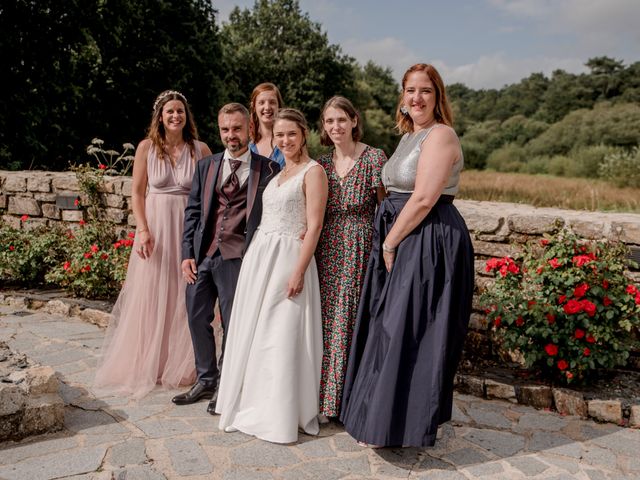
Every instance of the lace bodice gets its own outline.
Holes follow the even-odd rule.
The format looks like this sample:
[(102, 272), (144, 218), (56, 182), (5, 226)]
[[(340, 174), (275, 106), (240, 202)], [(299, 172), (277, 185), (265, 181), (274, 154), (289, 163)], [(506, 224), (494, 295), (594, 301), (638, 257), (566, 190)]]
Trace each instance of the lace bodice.
[(305, 167), (288, 180), (279, 185), (280, 178), (282, 171), (275, 176), (266, 187), (262, 197), (263, 211), (259, 230), (265, 233), (278, 233), (283, 235), (300, 237), (306, 229), (306, 200), (303, 190), (303, 184), (305, 173), (315, 165), (319, 164), (312, 159)]

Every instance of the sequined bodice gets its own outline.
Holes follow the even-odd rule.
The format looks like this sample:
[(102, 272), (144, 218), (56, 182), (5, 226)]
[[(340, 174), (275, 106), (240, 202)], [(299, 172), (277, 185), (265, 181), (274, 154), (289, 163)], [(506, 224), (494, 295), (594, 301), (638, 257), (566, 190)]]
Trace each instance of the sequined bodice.
[(292, 177), (280, 185), (277, 183), (281, 180), (282, 171), (271, 180), (265, 189), (262, 199), (263, 211), (259, 230), (265, 233), (277, 233), (290, 236), (300, 237), (306, 229), (306, 200), (303, 190), (303, 185), (305, 172), (318, 163), (312, 160)]
[[(402, 138), (398, 146), (393, 154), (383, 167), (382, 172), (382, 178), (384, 186), (388, 191), (392, 191), (404, 193), (411, 193), (414, 189), (418, 163), (422, 144), (425, 139), (434, 128), (449, 128), (438, 124), (427, 129), (405, 134)], [(463, 158), (461, 153), (459, 158), (454, 164), (450, 176), (441, 194), (455, 195), (458, 191), (459, 176), (463, 166)]]

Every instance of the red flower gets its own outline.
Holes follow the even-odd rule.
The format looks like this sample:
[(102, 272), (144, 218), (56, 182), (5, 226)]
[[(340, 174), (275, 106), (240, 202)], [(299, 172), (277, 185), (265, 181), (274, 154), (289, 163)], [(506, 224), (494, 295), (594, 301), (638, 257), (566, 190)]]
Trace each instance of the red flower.
[(591, 318), (595, 315), (597, 308), (595, 304), (585, 299), (584, 299), (579, 303), (581, 303), (581, 307)]
[(591, 351), (590, 350), (588, 347), (585, 347), (583, 351), (583, 355), (586, 356), (590, 356)]
[(535, 305), (536, 305), (537, 302), (534, 300), (529, 300), (527, 303), (528, 309), (530, 309)]
[(14, 251), (15, 250), (15, 246), (11, 245), (10, 244), (9, 249), (10, 251)]
[(554, 344), (547, 344), (545, 347), (545, 349), (546, 353), (550, 356), (554, 356), (557, 355), (558, 351), (558, 347)]
[(565, 374), (567, 379), (572, 379), (574, 375), (569, 371), (568, 370)]
[(131, 231), (132, 232), (128, 232), (127, 236), (132, 239), (135, 238), (135, 232)]
[(608, 289), (609, 287), (609, 282), (605, 279), (603, 279), (602, 284), (602, 285), (604, 289)]
[(582, 339), (585, 335), (585, 331), (577, 327), (574, 333), (574, 337), (577, 339)]
[(518, 327), (522, 326), (525, 322), (522, 316), (518, 316), (518, 317), (515, 322)]
[(106, 253), (103, 253), (100, 258), (103, 260), (107, 260), (109, 257), (110, 256)]
[(637, 294), (636, 292), (635, 299), (635, 303), (636, 305), (640, 305), (640, 292), (638, 292)]
[(92, 244), (90, 248), (93, 253), (97, 253), (99, 251), (99, 247), (96, 244)]
[(102, 170), (105, 170), (107, 168), (106, 164), (99, 163), (98, 168)]
[(628, 284), (626, 288), (626, 293), (631, 294), (629, 295), (634, 295), (638, 293), (637, 287), (635, 285), (631, 284)]
[(575, 298), (580, 298), (584, 296), (589, 289), (589, 285), (586, 283), (581, 283), (575, 287), (574, 292), (573, 294)]
[(74, 201), (74, 206), (77, 206), (75, 207), (79, 206), (80, 202), (80, 199), (78, 198), (77, 197)]
[(20, 217), (21, 222), (26, 222), (29, 218), (29, 216), (25, 214)]
[(69, 261), (65, 261), (67, 262), (64, 262), (63, 266), (63, 270), (67, 271), (67, 269), (68, 271), (71, 265)]
[(558, 304), (561, 304), (565, 302), (566, 300), (566, 295), (560, 295), (558, 298)]
[(573, 299), (571, 299), (564, 305), (563, 309), (566, 314), (574, 314), (579, 313), (583, 310), (583, 306), (581, 302), (577, 300)]
[(492, 258), (488, 260), (487, 260), (485, 269), (488, 273), (489, 272), (498, 268), (500, 268), (504, 263), (504, 259)]
[(549, 325), (551, 325), (555, 323), (556, 317), (553, 313), (548, 313), (547, 312), (546, 317), (548, 321)]
[(93, 257), (92, 253), (88, 252), (86, 253), (83, 254), (83, 255), (85, 259), (89, 259)]
[(604, 306), (608, 306), (612, 304), (613, 303), (609, 297), (605, 296), (603, 298), (603, 302)]
[(537, 275), (538, 274), (541, 274), (543, 271), (543, 266), (539, 266), (536, 270)]
[(129, 247), (133, 245), (134, 241), (130, 239), (124, 239), (126, 240), (121, 240), (121, 244), (125, 246)]
[(500, 326), (501, 322), (501, 316), (496, 316), (494, 320), (494, 325), (496, 328)]
[(85, 272), (86, 270), (87, 272), (91, 270), (91, 266), (89, 265), (87, 265), (83, 268), (85, 268)]
[(87, 223), (85, 221), (81, 219), (79, 222), (80, 227), (81, 226), (83, 226)]
[(562, 264), (558, 261), (557, 257), (552, 259), (548, 261), (549, 265), (553, 268), (556, 269), (562, 266)]
[(559, 360), (557, 363), (557, 367), (562, 371), (566, 370), (569, 366), (568, 362), (567, 362), (564, 360)]
[(591, 334), (587, 334), (585, 339), (586, 341), (587, 342), (592, 344), (596, 342), (596, 340)]
[(578, 256), (574, 256), (572, 260), (575, 265), (579, 267), (584, 265), (592, 261), (593, 259), (588, 255), (576, 255)]
[(540, 245), (543, 246), (547, 246), (549, 244), (549, 240), (545, 238), (542, 238), (540, 241)]

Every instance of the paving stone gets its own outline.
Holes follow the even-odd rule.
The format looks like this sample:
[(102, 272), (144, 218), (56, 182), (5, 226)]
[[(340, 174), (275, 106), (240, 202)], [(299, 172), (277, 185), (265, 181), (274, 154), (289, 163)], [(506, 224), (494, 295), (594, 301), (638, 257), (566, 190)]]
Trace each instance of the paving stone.
[(428, 471), (433, 470), (435, 471), (440, 470), (455, 470), (455, 467), (453, 465), (433, 456), (427, 455), (420, 460), (420, 462), (415, 470), (419, 471), (428, 470)]
[(129, 467), (115, 471), (112, 480), (167, 480), (166, 476), (149, 466), (132, 466), (134, 467)]
[(598, 437), (592, 438), (591, 443), (595, 444), (618, 454), (623, 454), (632, 457), (637, 456), (640, 450), (640, 430), (619, 428), (618, 430), (612, 433)]
[(529, 405), (538, 408), (550, 408), (553, 404), (553, 398), (552, 389), (546, 386), (532, 385), (525, 386), (521, 386), (516, 389), (516, 396), (519, 403), (525, 405)]
[[(610, 450), (593, 445), (586, 446), (581, 460), (591, 465), (600, 465), (605, 466), (610, 469), (615, 469), (617, 465), (617, 460), (616, 455)], [(635, 444), (636, 452), (638, 451), (639, 444)]]
[(297, 445), (297, 448), (307, 457), (313, 458), (324, 457), (335, 457), (336, 453), (332, 449), (328, 438), (318, 438)]
[(342, 452), (352, 452), (361, 451), (366, 448), (359, 445), (355, 439), (345, 432), (345, 433), (338, 434), (333, 437), (334, 444), (337, 451)]
[(583, 451), (581, 444), (561, 434), (545, 432), (534, 432), (527, 447), (528, 451), (533, 452), (540, 452), (545, 451), (551, 453), (562, 455), (575, 458), (581, 458)]
[(128, 433), (114, 434), (96, 434), (86, 435), (84, 439), (83, 446), (90, 446), (105, 445), (109, 447), (122, 442), (130, 438), (131, 434), (127, 432)]
[(307, 463), (284, 472), (281, 475), (284, 480), (337, 480), (347, 476), (346, 472), (329, 468), (326, 464), (318, 462), (313, 462), (311, 463)]
[(357, 457), (345, 457), (338, 459), (330, 459), (321, 463), (331, 469), (345, 472), (350, 474), (363, 475), (367, 475), (371, 474), (371, 470), (368, 459), (365, 455)]
[(197, 442), (191, 439), (167, 439), (165, 443), (173, 469), (178, 475), (204, 475), (213, 472), (213, 467), (209, 461), (207, 456)]
[(135, 423), (149, 438), (158, 438), (169, 437), (192, 433), (193, 428), (181, 420), (171, 419), (172, 420), (164, 419), (150, 419)]
[(100, 466), (106, 452), (106, 447), (91, 447), (71, 450), (40, 456), (30, 458), (18, 463), (0, 467), (0, 478), (7, 480), (45, 480), (91, 472), (95, 471)]
[(110, 465), (122, 467), (129, 465), (140, 465), (147, 461), (148, 459), (145, 452), (145, 443), (144, 438), (132, 438), (119, 444), (115, 445), (111, 448)]
[(463, 435), (465, 439), (492, 453), (501, 457), (508, 457), (513, 455), (520, 451), (524, 448), (525, 442), (524, 437), (507, 432), (503, 432), (487, 429), (476, 429), (470, 428), (467, 433)]
[(458, 466), (482, 463), (492, 460), (488, 456), (482, 453), (475, 449), (471, 448), (464, 448), (448, 453), (443, 457), (454, 465)]
[[(192, 404), (179, 406), (172, 403), (168, 403), (163, 406), (168, 407), (167, 409), (166, 415), (170, 417), (180, 417), (182, 418), (195, 417), (199, 418), (201, 422), (204, 421), (211, 422), (215, 421), (216, 427), (218, 423), (219, 415), (211, 416), (206, 410), (208, 402), (197, 402)], [(163, 405), (161, 404), (157, 405), (152, 405), (155, 407)]]
[[(223, 480), (273, 480), (273, 476), (270, 472), (259, 471), (244, 469), (236, 469), (229, 471), (225, 472), (222, 477)], [(302, 476), (297, 478), (303, 478)]]
[(107, 434), (128, 433), (128, 430), (117, 422), (112, 416), (100, 411), (87, 411), (71, 407), (65, 408), (65, 428), (74, 432), (81, 432), (87, 434), (93, 434), (100, 435)]
[(489, 475), (494, 476), (505, 471), (503, 467), (499, 462), (491, 462), (480, 465), (465, 468), (464, 471), (469, 473), (475, 476), (485, 476)]
[(537, 457), (543, 461), (568, 472), (572, 474), (576, 474), (580, 471), (579, 460), (556, 455), (554, 454), (548, 454), (545, 452), (541, 452), (541, 454)]
[(131, 406), (128, 405), (112, 410), (114, 414), (131, 422), (135, 423), (153, 416), (169, 408), (168, 406), (156, 405), (149, 405), (139, 406), (135, 404)]
[(542, 462), (541, 462), (530, 456), (521, 456), (507, 459), (508, 463), (517, 469), (521, 472), (528, 477), (531, 476), (535, 476), (540, 474), (547, 470), (549, 466)]
[(470, 423), (470, 419), (454, 402), (452, 410), (452, 416), (451, 420), (452, 422), (461, 423)]
[(597, 470), (584, 470), (584, 471), (589, 478), (591, 480), (607, 480), (607, 476), (602, 472)]
[(567, 425), (567, 421), (556, 414), (544, 412), (538, 412), (522, 415), (519, 419), (516, 428), (518, 431), (527, 430), (540, 430), (557, 431), (562, 429)]
[[(477, 404), (471, 405), (467, 410), (467, 415), (480, 425), (502, 428), (506, 429), (511, 427), (511, 423), (504, 415), (486, 407), (486, 405), (481, 405)], [(506, 411), (508, 405), (505, 405), (504, 410)]]
[(288, 447), (267, 442), (255, 441), (246, 445), (242, 445), (235, 448), (230, 454), (232, 464), (253, 467), (278, 467), (297, 464), (300, 460)]
[(10, 464), (17, 463), (27, 458), (41, 456), (49, 453), (62, 451), (74, 448), (78, 446), (78, 439), (73, 437), (65, 437), (50, 439), (41, 439), (37, 437), (34, 441), (30, 439), (13, 445), (9, 442), (0, 448), (0, 464)]
[(618, 424), (622, 421), (622, 408), (620, 400), (598, 400), (594, 399), (587, 402), (588, 412), (589, 416), (598, 420)]
[(194, 431), (201, 432), (219, 432), (218, 423), (218, 417), (212, 417), (209, 413), (204, 413), (209, 417), (205, 419), (201, 418), (184, 418), (183, 420), (187, 423), (193, 427)]
[(419, 480), (467, 480), (467, 477), (460, 473), (456, 471), (451, 471), (437, 470), (424, 475), (418, 477)]
[(201, 441), (201, 445), (225, 447), (233, 447), (254, 440), (254, 437), (245, 434), (241, 432), (227, 433), (219, 430), (218, 433), (207, 437)]

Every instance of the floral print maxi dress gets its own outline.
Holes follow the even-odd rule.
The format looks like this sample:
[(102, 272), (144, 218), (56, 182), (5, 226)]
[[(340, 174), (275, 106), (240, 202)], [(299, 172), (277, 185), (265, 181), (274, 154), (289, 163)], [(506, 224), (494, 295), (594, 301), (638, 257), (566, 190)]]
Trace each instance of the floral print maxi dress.
[(320, 393), (320, 413), (328, 417), (339, 417), (342, 393), (352, 335), (363, 281), (371, 248), (374, 215), (376, 208), (376, 188), (382, 187), (381, 168), (387, 158), (382, 150), (367, 146), (345, 178), (339, 177), (332, 162), (333, 151), (319, 158), (318, 162), (323, 166), (328, 176), (329, 190), (324, 225), (316, 253), (321, 293), (323, 328), (323, 354)]

